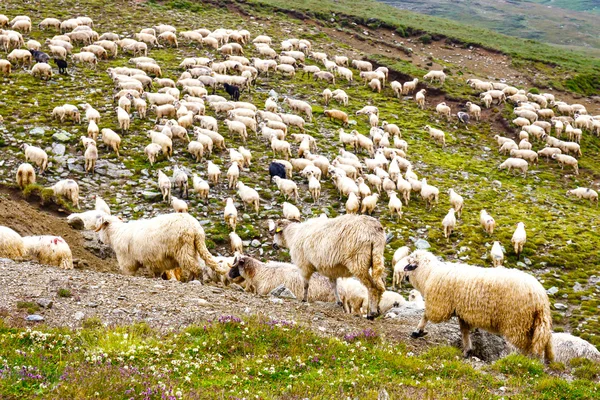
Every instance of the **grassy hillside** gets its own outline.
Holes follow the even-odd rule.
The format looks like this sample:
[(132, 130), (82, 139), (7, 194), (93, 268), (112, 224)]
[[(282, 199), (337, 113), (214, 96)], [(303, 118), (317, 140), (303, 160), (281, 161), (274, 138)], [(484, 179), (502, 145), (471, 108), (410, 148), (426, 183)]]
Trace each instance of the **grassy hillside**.
[(557, 8), (555, 7), (566, 9), (585, 12), (589, 12), (600, 13), (600, 4), (595, 0), (529, 0), (529, 1), (541, 4), (545, 6), (552, 7)]
[[(600, 93), (600, 82), (597, 77), (600, 72), (600, 58), (582, 52), (564, 49), (530, 40), (520, 39), (504, 35), (483, 28), (462, 24), (454, 21), (398, 9), (373, 0), (357, 2), (350, 0), (331, 1), (327, 0), (307, 0), (291, 3), (281, 0), (246, 0), (250, 4), (265, 4), (285, 10), (297, 10), (307, 13), (325, 21), (331, 21), (341, 25), (349, 23), (347, 15), (359, 22), (373, 26), (384, 25), (397, 29), (401, 35), (413, 32), (425, 32), (450, 38), (466, 44), (472, 44), (500, 51), (516, 59), (521, 59), (527, 62), (541, 62), (560, 68), (554, 68), (553, 73), (560, 75), (564, 85), (572, 90), (589, 95)], [(579, 79), (591, 83), (585, 88), (581, 85), (569, 84), (574, 78), (573, 73), (578, 74)]]
[[(597, 13), (590, 11), (585, 13), (586, 2), (567, 2), (572, 8), (562, 8), (549, 2), (542, 2), (522, 1), (510, 2), (489, 0), (467, 1), (434, 0), (424, 1), (408, 1), (384, 0), (383, 2), (398, 8), (454, 20), (466, 25), (479, 27), (492, 30), (506, 35), (569, 47), (600, 57), (600, 39), (597, 33)], [(551, 8), (544, 3), (552, 4)]]

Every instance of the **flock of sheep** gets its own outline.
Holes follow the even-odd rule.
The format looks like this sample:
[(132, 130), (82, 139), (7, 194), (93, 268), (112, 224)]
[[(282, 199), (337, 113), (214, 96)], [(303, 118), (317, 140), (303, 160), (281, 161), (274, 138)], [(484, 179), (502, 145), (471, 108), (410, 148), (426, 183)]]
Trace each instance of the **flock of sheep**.
[[(113, 151), (119, 158), (122, 141), (127, 141), (132, 118), (154, 119), (144, 152), (151, 166), (162, 157), (172, 161), (175, 146), (184, 148), (198, 164), (206, 160), (206, 180), (175, 165), (171, 177), (161, 170), (157, 171), (157, 183), (163, 198), (176, 212), (149, 219), (125, 222), (112, 214), (106, 202), (97, 195), (95, 209), (69, 215), (69, 222), (97, 232), (101, 241), (113, 248), (122, 272), (131, 275), (141, 268), (182, 281), (197, 279), (239, 283), (248, 291), (265, 295), (282, 283), (303, 301), (336, 301), (349, 313), (365, 314), (371, 319), (394, 307), (416, 307), (425, 313), (412, 337), (423, 336), (427, 321), (441, 322), (457, 316), (462, 334), (465, 355), (471, 354), (470, 329), (480, 328), (503, 335), (518, 350), (551, 360), (563, 360), (579, 355), (600, 360), (600, 354), (591, 344), (569, 335), (552, 335), (549, 298), (536, 278), (515, 269), (502, 268), (504, 253), (499, 241), (494, 242), (491, 252), (493, 269), (439, 261), (433, 254), (399, 247), (393, 257), (393, 286), (407, 280), (416, 288), (407, 301), (397, 292), (385, 290), (384, 252), (387, 239), (382, 224), (371, 215), (385, 194), (390, 214), (399, 219), (414, 193), (420, 195), (429, 210), (439, 202), (439, 189), (417, 175), (407, 157), (408, 146), (398, 125), (380, 119), (379, 108), (368, 104), (354, 114), (367, 117), (371, 128), (368, 136), (349, 128), (349, 114), (335, 108), (325, 109), (322, 115), (339, 124), (340, 153), (333, 159), (317, 152), (317, 140), (304, 129), (314, 118), (312, 105), (302, 99), (269, 97), (263, 106), (239, 100), (239, 96), (271, 73), (292, 77), (298, 72), (333, 85), (342, 80), (352, 82), (357, 71), (360, 80), (378, 94), (388, 84), (398, 97), (414, 94), (419, 108), (426, 109), (426, 89), (417, 90), (419, 78), (402, 83), (388, 80), (388, 68), (374, 68), (371, 62), (314, 51), (309, 40), (292, 38), (281, 41), (278, 54), (269, 35), (252, 36), (248, 30), (206, 29), (178, 32), (176, 28), (165, 24), (143, 29), (130, 39), (111, 32), (97, 34), (88, 16), (61, 21), (46, 17), (38, 27), (61, 31), (44, 43), (62, 73), (67, 73), (67, 58), (95, 69), (100, 61), (129, 52), (131, 65), (106, 69), (114, 85), (117, 121), (107, 122), (91, 104), (55, 106), (51, 117), (65, 123), (87, 122), (87, 136), (81, 136), (86, 173), (94, 174), (96, 160), (104, 153)], [(244, 255), (243, 242), (236, 232), (238, 212), (233, 196), (225, 199), (223, 217), (230, 230), (232, 257), (213, 257), (205, 245), (205, 234), (199, 222), (188, 213), (188, 194), (207, 200), (212, 187), (220, 184), (222, 170), (209, 159), (215, 153), (228, 152), (227, 189), (236, 191), (245, 209), (258, 213), (261, 199), (258, 190), (240, 180), (254, 158), (248, 148), (231, 144), (263, 141), (274, 154), (268, 172), (284, 199), (281, 220), (268, 224), (276, 246), (289, 247), (292, 263), (263, 262)], [(466, 82), (479, 92), (485, 108), (507, 101), (514, 102), (519, 141), (496, 135), (500, 152), (511, 156), (498, 167), (527, 172), (529, 163), (537, 163), (538, 155), (551, 158), (578, 171), (579, 143), (583, 132), (600, 134), (600, 118), (588, 116), (585, 107), (556, 101), (552, 94), (534, 95), (504, 84), (471, 79)], [(52, 79), (49, 58), (38, 41), (22, 39), (33, 28), (29, 16), (0, 17), (0, 37), (0, 43), (9, 56), (0, 62), (0, 73), (10, 74), (15, 66), (35, 63), (30, 72), (41, 79)], [(69, 245), (57, 236), (23, 237), (8, 227), (0, 227), (0, 257), (32, 257), (43, 263), (68, 269), (73, 267)], [(295, 174), (301, 175), (314, 202), (319, 202), (323, 178), (332, 180), (348, 214), (330, 219), (325, 215), (300, 222), (299, 189)], [(176, 81), (163, 76), (160, 64), (147, 54), (155, 46), (179, 46), (179, 42), (187, 42), (218, 52), (223, 61), (207, 57), (185, 58), (179, 66), (183, 71)], [(17, 169), (16, 180), (21, 189), (36, 182), (36, 173), (48, 174), (49, 157), (42, 148), (23, 142), (24, 162)], [(447, 195), (452, 207), (442, 222), (445, 237), (451, 236), (464, 209), (464, 198), (451, 188)], [(79, 186), (75, 180), (63, 178), (50, 187), (56, 196), (63, 196), (79, 208)], [(342, 88), (322, 91), (323, 103), (328, 107), (332, 101), (348, 106), (349, 96)], [(471, 102), (457, 116), (462, 123), (481, 120), (481, 107)], [(520, 254), (527, 239), (524, 223), (518, 223), (512, 239), (515, 253)], [(491, 236), (496, 224), (487, 210), (480, 210), (481, 227)], [(445, 132), (427, 125), (423, 128), (438, 145), (445, 146)], [(577, 188), (567, 193), (597, 202), (597, 192), (587, 188)], [(422, 79), (443, 85), (447, 75), (442, 71), (430, 71)], [(434, 107), (438, 115), (450, 119), (453, 111), (445, 102)], [(214, 94), (222, 86), (231, 99)], [(547, 145), (535, 153), (532, 143)], [(243, 55), (251, 51), (258, 56), (249, 60)], [(101, 140), (107, 150), (100, 151), (97, 141)], [(225, 128), (228, 140), (218, 131)], [(173, 196), (174, 187), (181, 198)], [(79, 53), (71, 54), (81, 44)]]

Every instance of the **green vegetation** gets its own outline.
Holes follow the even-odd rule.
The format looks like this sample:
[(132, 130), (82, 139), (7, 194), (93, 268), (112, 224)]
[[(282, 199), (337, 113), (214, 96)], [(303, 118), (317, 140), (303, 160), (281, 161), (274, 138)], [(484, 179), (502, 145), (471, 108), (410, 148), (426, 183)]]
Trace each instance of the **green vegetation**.
[(57, 294), (59, 297), (68, 298), (72, 297), (72, 294), (70, 290), (68, 289), (62, 288), (58, 290)]
[(384, 388), (391, 398), (421, 398), (436, 397), (443, 393), (444, 398), (499, 398), (509, 392), (514, 399), (550, 399), (559, 394), (561, 399), (595, 398), (599, 394), (600, 384), (591, 382), (588, 375), (572, 382), (553, 376), (552, 371), (546, 372), (539, 362), (520, 356), (510, 356), (488, 367), (477, 369), (463, 361), (459, 350), (451, 347), (436, 347), (421, 355), (414, 355), (403, 346), (392, 345), (380, 339), (376, 331), (368, 330), (348, 333), (343, 337), (322, 337), (290, 321), (261, 318), (243, 320), (231, 315), (221, 315), (206, 323), (170, 333), (159, 333), (142, 324), (125, 327), (105, 328), (99, 324), (89, 323), (81, 330), (12, 328), (0, 324), (0, 398), (78, 399), (83, 398), (119, 399), (242, 398), (354, 398), (375, 399)]

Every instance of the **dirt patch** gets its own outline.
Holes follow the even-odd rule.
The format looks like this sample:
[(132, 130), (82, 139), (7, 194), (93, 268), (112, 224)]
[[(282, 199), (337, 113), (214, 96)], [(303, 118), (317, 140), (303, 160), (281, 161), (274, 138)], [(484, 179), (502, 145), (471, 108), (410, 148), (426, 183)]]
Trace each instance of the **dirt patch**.
[(19, 191), (4, 187), (0, 191), (0, 224), (7, 226), (24, 236), (43, 235), (50, 235), (61, 236), (69, 245), (73, 254), (73, 258), (80, 261), (78, 264), (90, 269), (103, 272), (117, 270), (116, 260), (110, 258), (104, 259), (100, 258), (86, 248), (89, 244), (80, 231), (75, 230), (67, 224), (66, 217), (70, 214), (54, 204), (42, 204), (38, 198), (33, 198), (28, 201), (24, 199)]

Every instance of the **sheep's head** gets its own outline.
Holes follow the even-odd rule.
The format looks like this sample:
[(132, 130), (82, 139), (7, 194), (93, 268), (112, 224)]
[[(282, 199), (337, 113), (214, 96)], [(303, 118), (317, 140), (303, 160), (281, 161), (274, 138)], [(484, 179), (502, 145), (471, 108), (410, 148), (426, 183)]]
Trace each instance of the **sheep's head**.
[(268, 221), (269, 225), (269, 232), (274, 236), (273, 249), (277, 250), (281, 247), (285, 247), (286, 245), (285, 239), (283, 233), (284, 230), (291, 224), (296, 222), (286, 219), (276, 221), (270, 220)]
[(406, 264), (404, 268), (404, 272), (410, 272), (415, 270), (419, 267), (430, 261), (431, 258), (436, 258), (432, 254), (424, 250), (417, 250), (409, 255), (406, 259)]

